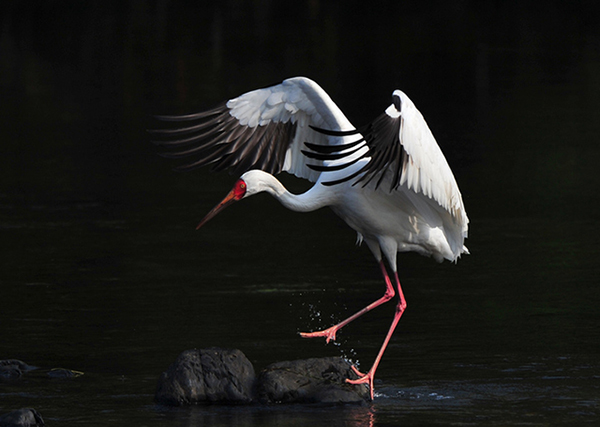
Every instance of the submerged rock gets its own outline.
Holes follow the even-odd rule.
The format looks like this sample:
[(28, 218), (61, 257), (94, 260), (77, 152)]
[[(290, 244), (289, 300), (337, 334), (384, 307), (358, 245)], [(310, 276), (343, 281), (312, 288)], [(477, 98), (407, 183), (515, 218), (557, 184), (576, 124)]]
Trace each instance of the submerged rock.
[(32, 370), (36, 369), (36, 367), (28, 365), (26, 363), (16, 359), (7, 359), (3, 360), (0, 360), (0, 379), (9, 380), (19, 378), (22, 374)]
[(216, 348), (187, 350), (181, 353), (174, 363), (160, 376), (155, 397), (156, 401), (160, 403), (174, 406), (202, 403), (250, 403), (253, 399), (253, 390), (255, 379), (255, 373), (252, 364), (240, 350), (232, 350)]
[(75, 378), (84, 375), (84, 372), (63, 368), (52, 368), (47, 372), (47, 376), (51, 378), (60, 379)]
[(34, 409), (30, 408), (23, 408), (0, 416), (0, 427), (30, 427), (45, 426), (44, 422), (39, 412)]
[(15, 366), (19, 368), (20, 370), (24, 371), (28, 371), (36, 369), (38, 369), (34, 366), (29, 365), (22, 361), (17, 359), (3, 359), (5, 360), (0, 360), (0, 366)]
[(12, 365), (0, 365), (0, 380), (12, 380), (18, 378), (22, 375), (22, 371), (16, 366)]
[(347, 361), (336, 357), (317, 358), (302, 360), (280, 362), (269, 365), (260, 373), (257, 390), (259, 400), (264, 403), (362, 403), (368, 401), (370, 397), (368, 386), (364, 384), (358, 385), (352, 385), (345, 382), (347, 378), (354, 379), (359, 378), (351, 368), (351, 364)]

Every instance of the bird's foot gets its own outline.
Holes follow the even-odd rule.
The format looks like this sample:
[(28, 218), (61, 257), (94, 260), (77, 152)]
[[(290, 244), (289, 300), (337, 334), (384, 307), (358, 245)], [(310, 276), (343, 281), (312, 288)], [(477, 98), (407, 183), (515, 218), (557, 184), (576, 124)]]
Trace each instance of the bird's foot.
[(329, 328), (321, 331), (317, 331), (308, 333), (300, 332), (300, 336), (304, 338), (310, 338), (325, 337), (326, 339), (326, 343), (329, 343), (331, 341), (335, 341), (336, 337), (336, 333), (339, 328), (335, 326), (333, 326)]
[(370, 392), (370, 397), (372, 402), (374, 399), (374, 391), (373, 382), (374, 376), (371, 370), (365, 374), (361, 373), (358, 369), (351, 365), (352, 370), (360, 377), (355, 380), (347, 379), (345, 380), (347, 383), (356, 385), (361, 384), (368, 384)]

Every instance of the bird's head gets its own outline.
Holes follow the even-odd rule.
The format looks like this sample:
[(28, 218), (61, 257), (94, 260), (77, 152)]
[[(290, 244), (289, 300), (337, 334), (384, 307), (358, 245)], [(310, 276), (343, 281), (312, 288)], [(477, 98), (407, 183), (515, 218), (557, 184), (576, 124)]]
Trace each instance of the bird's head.
[(265, 185), (265, 176), (269, 174), (259, 170), (252, 170), (245, 173), (237, 180), (232, 189), (219, 204), (216, 205), (201, 221), (196, 228), (197, 229), (201, 228), (206, 223), (226, 207), (242, 199), (266, 190)]

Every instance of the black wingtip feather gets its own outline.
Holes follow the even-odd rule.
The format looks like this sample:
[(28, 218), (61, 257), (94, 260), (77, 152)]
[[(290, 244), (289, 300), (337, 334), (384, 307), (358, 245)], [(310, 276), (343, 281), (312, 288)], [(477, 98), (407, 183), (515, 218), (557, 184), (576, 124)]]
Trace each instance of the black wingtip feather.
[(349, 162), (343, 164), (332, 166), (319, 165), (307, 164), (310, 169), (321, 172), (329, 172), (338, 171), (346, 168), (356, 163), (363, 158), (368, 157), (368, 153), (355, 159)]
[(237, 118), (231, 115), (225, 102), (215, 108), (201, 113), (173, 116), (168, 115), (154, 116), (157, 120), (174, 123), (170, 128), (148, 130), (153, 137), (152, 144), (174, 150), (166, 153), (159, 153), (162, 157), (176, 159), (185, 157), (196, 158), (193, 162), (175, 167), (178, 172), (189, 171), (203, 166), (212, 165), (212, 171), (228, 170), (235, 173), (242, 173), (251, 169), (261, 169), (272, 174), (281, 173), (287, 151), (294, 138), (297, 124), (290, 121), (286, 122), (271, 123), (267, 126), (251, 127), (240, 124)]
[(315, 152), (323, 154), (326, 154), (343, 151), (356, 146), (366, 140), (363, 138), (358, 139), (358, 140), (348, 143), (333, 145), (328, 145), (316, 144), (308, 142), (304, 143), (306, 147)]
[(320, 133), (330, 136), (335, 136), (340, 137), (354, 135), (360, 133), (359, 130), (355, 129), (347, 131), (343, 131), (329, 130), (310, 125), (309, 126), (310, 128)]
[[(358, 134), (362, 134), (363, 138), (352, 143), (336, 145), (323, 145), (304, 143), (311, 151), (301, 150), (309, 158), (324, 161), (341, 159), (356, 152), (361, 146), (354, 150), (339, 154), (365, 140), (370, 151), (351, 162), (334, 166), (308, 165), (311, 169), (318, 171), (331, 171), (340, 170), (364, 158), (370, 157), (369, 162), (358, 171), (338, 180), (323, 182), (324, 185), (331, 186), (357, 178), (353, 185), (361, 184), (364, 188), (376, 179), (375, 188), (379, 188), (388, 173), (393, 173), (390, 191), (397, 188), (401, 181), (403, 166), (407, 159), (407, 155), (400, 141), (400, 134), (401, 118), (394, 118), (384, 113), (367, 125), (351, 131), (335, 131), (312, 127), (315, 130), (326, 135), (339, 137)], [(401, 108), (401, 101), (399, 97), (393, 101), (397, 109)]]

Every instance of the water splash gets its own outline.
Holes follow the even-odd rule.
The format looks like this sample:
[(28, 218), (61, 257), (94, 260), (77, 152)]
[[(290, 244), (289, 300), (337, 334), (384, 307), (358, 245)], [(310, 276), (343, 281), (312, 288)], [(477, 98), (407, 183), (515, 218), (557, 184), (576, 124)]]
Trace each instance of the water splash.
[[(301, 302), (300, 305), (303, 309), (302, 312), (308, 312), (307, 316), (309, 325), (305, 329), (310, 332), (325, 329), (340, 322), (340, 316), (333, 313), (328, 316), (324, 315), (319, 308), (322, 301), (318, 300), (314, 303), (308, 302)], [(360, 368), (360, 363), (357, 358), (357, 351), (351, 347), (347, 347), (348, 339), (343, 337), (343, 329), (336, 334), (336, 340), (328, 343), (338, 349), (339, 354), (342, 359), (347, 361), (357, 368)], [(347, 307), (343, 304), (341, 309), (347, 312)], [(298, 320), (304, 320), (304, 316), (300, 315)], [(334, 305), (339, 308), (338, 302), (334, 302)], [(289, 303), (291, 308), (294, 303)], [(296, 332), (301, 332), (300, 327)]]

